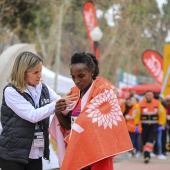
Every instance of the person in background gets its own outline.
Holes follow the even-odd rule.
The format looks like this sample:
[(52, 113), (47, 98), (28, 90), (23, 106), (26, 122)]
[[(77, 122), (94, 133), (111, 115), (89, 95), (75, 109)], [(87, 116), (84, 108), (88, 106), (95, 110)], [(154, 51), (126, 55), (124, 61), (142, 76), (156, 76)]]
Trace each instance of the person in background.
[[(141, 122), (141, 120), (138, 125), (139, 126), (135, 128), (134, 143), (135, 152), (135, 156), (137, 159), (140, 155), (140, 135), (142, 131)], [(133, 116), (133, 121), (135, 118), (135, 113), (136, 107), (139, 101), (139, 99), (135, 97), (131, 97), (131, 103), (133, 107), (132, 109), (133, 111), (132, 110)], [(134, 123), (135, 125), (135, 122)]]
[(164, 109), (160, 101), (155, 99), (154, 100), (154, 95), (152, 91), (148, 91), (145, 93), (145, 97), (140, 101), (136, 107), (135, 120), (136, 127), (137, 129), (140, 122), (141, 120), (142, 126), (142, 138), (144, 157), (144, 163), (148, 163), (150, 160), (150, 154), (153, 150), (153, 147), (157, 137), (157, 133), (158, 131), (162, 131), (162, 124), (163, 126), (166, 120)]
[(170, 146), (170, 95), (167, 95), (165, 101), (166, 99), (166, 109), (167, 123), (167, 129), (168, 135), (167, 136), (169, 140), (169, 141), (166, 142), (169, 143), (169, 148)]
[(123, 99), (119, 97), (119, 93), (118, 89), (114, 88), (114, 93), (116, 94), (118, 102), (122, 112), (123, 114), (125, 111), (125, 103)]
[(1, 108), (1, 121), (3, 129), (0, 136), (0, 168), (3, 170), (42, 170), (42, 156), (49, 161), (49, 135), (48, 131), (49, 123), (49, 119), (48, 117), (54, 113), (56, 105), (58, 105), (58, 102), (62, 103), (62, 110), (65, 110), (66, 106), (76, 100), (76, 95), (66, 96), (63, 99), (58, 95), (48, 86), (41, 82), (42, 72), (42, 68), (43, 60), (36, 55), (30, 52), (25, 51), (19, 54), (16, 59), (13, 66), (10, 76), (8, 80), (9, 83), (5, 86), (3, 92), (3, 96)]
[(98, 62), (96, 58), (93, 54), (82, 52), (84, 53), (75, 53), (71, 58), (71, 64), (70, 73), (74, 82), (76, 86), (70, 90), (70, 94), (79, 93), (79, 98), (76, 103), (68, 108), (63, 113), (59, 108), (56, 112), (56, 115), (62, 127), (68, 130), (71, 129), (71, 134), (64, 139), (67, 143), (66, 152), (61, 166), (61, 170), (67, 170), (65, 169), (73, 170), (77, 169), (86, 170), (84, 169), (93, 170), (113, 170), (113, 156), (118, 154), (133, 149), (132, 145), (126, 126), (124, 118), (117, 100), (117, 98), (112, 87), (104, 81), (97, 78), (99, 73)]
[[(163, 155), (166, 153), (166, 130), (167, 132), (166, 125), (166, 120), (165, 122), (162, 126), (162, 130), (159, 131), (158, 129), (158, 131), (156, 143), (157, 149), (158, 159), (166, 159), (166, 155)], [(164, 110), (166, 116), (166, 109), (165, 111), (166, 106), (165, 99), (164, 101), (164, 97), (162, 94), (158, 96), (160, 97), (158, 98), (162, 105)], [(163, 152), (164, 154), (162, 154)]]
[(125, 117), (127, 115), (129, 111), (132, 107), (131, 102), (131, 98), (129, 97), (125, 99), (125, 108), (123, 114)]
[[(129, 124), (131, 120), (128, 119), (132, 116), (130, 116), (132, 107), (131, 100), (131, 98), (129, 97), (125, 99), (125, 105), (124, 103), (125, 106), (123, 114), (125, 118), (127, 126), (128, 131), (133, 145), (134, 147), (134, 141), (130, 131), (132, 131), (128, 128), (131, 127), (127, 124)], [(130, 158), (131, 158), (134, 153), (134, 149), (127, 152), (127, 157)]]
[(131, 106), (128, 112), (125, 116), (127, 127), (132, 142), (134, 147), (134, 150), (129, 152), (128, 155), (128, 157), (133, 157), (131, 156), (135, 154), (135, 156), (137, 159), (140, 155), (140, 147), (139, 134), (140, 134), (142, 130), (141, 128), (141, 124), (140, 122), (137, 129), (134, 121), (135, 115), (135, 108), (138, 102), (137, 98), (133, 97), (130, 97), (129, 107), (130, 106)]

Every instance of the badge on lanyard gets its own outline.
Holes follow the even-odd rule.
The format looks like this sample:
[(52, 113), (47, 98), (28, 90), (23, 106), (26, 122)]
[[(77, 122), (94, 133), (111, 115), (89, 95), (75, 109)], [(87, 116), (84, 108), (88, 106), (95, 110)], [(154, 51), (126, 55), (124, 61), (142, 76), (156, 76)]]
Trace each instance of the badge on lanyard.
[(34, 136), (33, 146), (36, 148), (39, 147), (44, 147), (44, 130), (42, 129), (35, 129)]
[(75, 122), (77, 118), (77, 116), (71, 116), (71, 128), (72, 126)]

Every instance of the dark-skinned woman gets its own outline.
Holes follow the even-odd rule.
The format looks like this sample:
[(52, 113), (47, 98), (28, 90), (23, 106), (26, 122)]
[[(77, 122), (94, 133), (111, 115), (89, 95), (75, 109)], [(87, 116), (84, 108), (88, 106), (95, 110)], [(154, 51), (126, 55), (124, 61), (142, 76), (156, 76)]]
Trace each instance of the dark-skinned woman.
[[(70, 74), (76, 86), (70, 89), (70, 94), (79, 94), (79, 99), (67, 108), (64, 112), (56, 106), (56, 117), (59, 122), (61, 127), (66, 130), (65, 132), (69, 130), (69, 135), (63, 135), (65, 136), (64, 140), (67, 144), (64, 157), (61, 166), (61, 170), (75, 170), (79, 169), (84, 170), (100, 170), (98, 169), (107, 170), (113, 170), (113, 157), (118, 154), (132, 149), (132, 144), (128, 134), (124, 118), (117, 100), (117, 98), (113, 91), (112, 87), (104, 81), (101, 80), (97, 77), (99, 73), (98, 62), (93, 54), (82, 52), (84, 53), (75, 53), (71, 58), (71, 63)], [(58, 136), (57, 141), (61, 141)]]

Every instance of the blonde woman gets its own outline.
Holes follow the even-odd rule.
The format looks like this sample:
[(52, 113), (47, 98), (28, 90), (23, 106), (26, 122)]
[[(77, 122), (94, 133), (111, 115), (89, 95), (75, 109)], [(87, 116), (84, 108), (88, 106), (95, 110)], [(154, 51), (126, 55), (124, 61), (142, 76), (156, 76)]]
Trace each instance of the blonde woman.
[(65, 109), (68, 103), (70, 104), (74, 98), (74, 96), (68, 96), (63, 99), (58, 95), (49, 87), (41, 82), (43, 60), (36, 55), (30, 52), (23, 52), (17, 56), (13, 66), (11, 74), (8, 80), (9, 84), (4, 87), (3, 94), (2, 104), (1, 109), (1, 121), (3, 129), (0, 138), (0, 167), (3, 170), (29, 170), (42, 170), (42, 156), (49, 161), (49, 135), (48, 131), (49, 121), (49, 116), (52, 115), (55, 110), (55, 108), (58, 104), (62, 105), (61, 111)]

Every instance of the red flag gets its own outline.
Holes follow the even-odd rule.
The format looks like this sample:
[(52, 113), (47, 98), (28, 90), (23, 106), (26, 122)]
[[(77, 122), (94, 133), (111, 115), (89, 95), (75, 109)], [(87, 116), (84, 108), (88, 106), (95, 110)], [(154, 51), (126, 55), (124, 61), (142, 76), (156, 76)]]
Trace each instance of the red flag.
[[(91, 1), (87, 1), (89, 2), (86, 2), (83, 8), (83, 15), (86, 27), (89, 40), (92, 53), (96, 52), (94, 50), (94, 43), (90, 34), (90, 33), (98, 24), (98, 22), (96, 16), (96, 10), (94, 5)], [(97, 51), (97, 56), (99, 52), (98, 50), (100, 49), (96, 49)], [(95, 57), (98, 59), (98, 56)]]
[(151, 50), (147, 50), (143, 53), (142, 58), (142, 60), (145, 66), (152, 76), (156, 79), (159, 84), (162, 84), (163, 78), (163, 59), (161, 55), (155, 51)]

